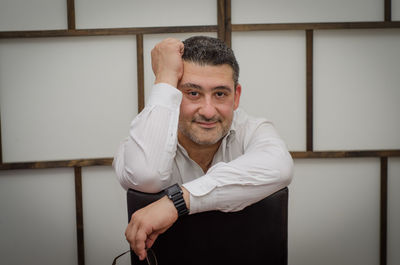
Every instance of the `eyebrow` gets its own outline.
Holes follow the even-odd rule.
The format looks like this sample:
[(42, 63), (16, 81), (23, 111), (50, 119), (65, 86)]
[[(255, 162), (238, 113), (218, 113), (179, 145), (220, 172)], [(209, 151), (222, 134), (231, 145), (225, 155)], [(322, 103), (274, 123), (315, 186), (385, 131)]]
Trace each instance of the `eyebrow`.
[[(181, 88), (191, 88), (201, 90), (203, 90), (203, 87), (199, 85), (192, 83), (185, 83), (180, 85)], [(211, 89), (214, 90), (226, 90), (230, 92), (233, 90), (230, 87), (226, 86), (222, 86), (224, 85), (220, 86), (218, 86)]]
[(183, 83), (185, 84), (181, 84), (180, 87), (183, 88), (193, 88), (197, 89), (202, 90), (204, 89), (199, 85), (192, 83)]

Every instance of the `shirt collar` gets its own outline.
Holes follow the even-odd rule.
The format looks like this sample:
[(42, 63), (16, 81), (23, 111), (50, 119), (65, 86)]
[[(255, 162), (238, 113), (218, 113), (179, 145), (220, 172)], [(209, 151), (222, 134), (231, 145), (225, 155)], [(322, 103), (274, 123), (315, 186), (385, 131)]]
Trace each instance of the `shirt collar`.
[(226, 139), (228, 145), (235, 137), (236, 133), (236, 125), (237, 115), (238, 115), (236, 110), (235, 109), (233, 116), (232, 123), (230, 129), (227, 134), (224, 138), (225, 139)]

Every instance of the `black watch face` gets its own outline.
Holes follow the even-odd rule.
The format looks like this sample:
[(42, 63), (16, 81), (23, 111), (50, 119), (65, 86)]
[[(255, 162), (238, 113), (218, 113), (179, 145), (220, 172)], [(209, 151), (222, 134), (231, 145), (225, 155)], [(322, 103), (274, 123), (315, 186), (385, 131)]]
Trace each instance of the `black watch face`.
[(173, 185), (175, 186), (171, 186), (168, 190), (168, 195), (173, 195), (180, 192), (179, 186), (177, 185)]

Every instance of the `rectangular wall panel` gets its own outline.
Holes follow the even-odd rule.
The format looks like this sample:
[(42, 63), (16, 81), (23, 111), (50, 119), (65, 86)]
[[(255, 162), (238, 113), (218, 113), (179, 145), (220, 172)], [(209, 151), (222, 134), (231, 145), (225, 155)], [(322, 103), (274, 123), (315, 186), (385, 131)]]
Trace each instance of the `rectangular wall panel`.
[(400, 21), (400, 0), (391, 0), (392, 2), (392, 20), (395, 21)]
[(46, 170), (32, 170), (0, 171), (0, 250), (1, 264), (25, 264), (36, 265), (51, 264), (70, 265), (77, 264), (76, 233), (74, 178), (72, 169), (48, 169)]
[(28, 0), (0, 0), (0, 31), (30, 30), (67, 29), (67, 0), (34, 0), (36, 1)]
[(399, 250), (400, 242), (400, 192), (399, 194), (400, 186), (400, 158), (388, 158), (388, 232), (387, 234), (388, 240), (387, 265), (393, 265), (400, 264), (400, 254)]
[(314, 145), (316, 150), (354, 150), (377, 149), (400, 149), (400, 120), (398, 116), (400, 112), (400, 29), (394, 29), (387, 30), (349, 30), (327, 31), (316, 31), (314, 35), (314, 133)]
[[(97, 167), (83, 168), (82, 173), (83, 210), (85, 250), (85, 265), (108, 265), (112, 263), (113, 258), (129, 249), (129, 245), (125, 238), (125, 230), (128, 223), (127, 211), (126, 194), (125, 190), (121, 187), (112, 168), (104, 166), (105, 167)], [(129, 253), (124, 257), (119, 264), (127, 264)]]
[(242, 86), (242, 92), (240, 106), (250, 114), (256, 116), (265, 117), (273, 122), (281, 135), (288, 145), (290, 150), (296, 150), (300, 151), (305, 150), (306, 129), (305, 84), (305, 35), (303, 31), (276, 31), (272, 32), (258, 32), (234, 33), (232, 39), (232, 47), (235, 52), (241, 69), (240, 70), (239, 82)]
[(217, 10), (216, 0), (204, 0), (200, 1), (192, 0), (171, 0), (167, 1), (149, 0), (144, 1), (140, 0), (116, 0), (112, 1), (104, 0), (75, 0), (76, 12), (76, 16), (77, 28), (100, 28), (123, 27), (143, 27), (166, 26), (199, 25), (217, 25)]
[(4, 162), (8, 162), (106, 157), (113, 156), (120, 141), (128, 135), (129, 122), (137, 112), (136, 45), (134, 36), (120, 36), (116, 37), (97, 37), (1, 40), (0, 45), (0, 98), (3, 157)]
[(379, 158), (357, 159), (335, 159), (295, 160), (295, 173), (293, 181), (289, 187), (289, 264), (296, 265), (322, 264), (327, 265), (352, 265), (356, 264), (371, 265), (379, 264), (379, 213), (380, 197), (379, 193), (380, 173)]
[(384, 16), (383, 9), (383, 1), (369, 0), (338, 0), (334, 1), (328, 0), (282, 0), (278, 1), (272, 0), (249, 0), (245, 1), (237, 0), (232, 0), (232, 24), (263, 23), (284, 23), (307, 22), (339, 22), (362, 21), (383, 21)]

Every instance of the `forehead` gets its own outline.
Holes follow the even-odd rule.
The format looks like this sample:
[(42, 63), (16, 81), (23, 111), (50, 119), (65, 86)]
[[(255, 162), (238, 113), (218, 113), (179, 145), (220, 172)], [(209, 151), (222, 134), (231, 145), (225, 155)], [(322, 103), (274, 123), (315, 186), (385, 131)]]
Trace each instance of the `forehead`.
[(227, 64), (217, 65), (207, 65), (209, 64), (202, 65), (197, 63), (184, 61), (183, 64), (184, 64), (183, 75), (181, 81), (183, 83), (187, 82), (204, 83), (222, 83), (219, 85), (227, 85), (232, 86), (234, 85), (233, 76), (233, 70), (231, 66)]

